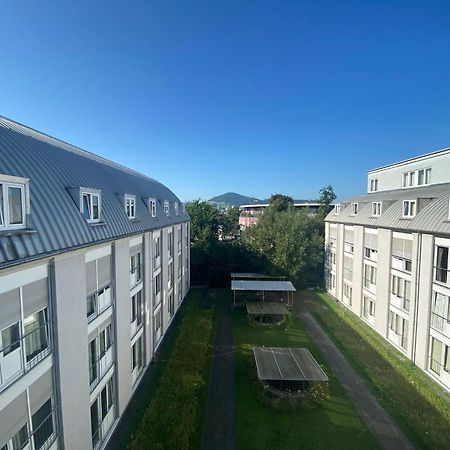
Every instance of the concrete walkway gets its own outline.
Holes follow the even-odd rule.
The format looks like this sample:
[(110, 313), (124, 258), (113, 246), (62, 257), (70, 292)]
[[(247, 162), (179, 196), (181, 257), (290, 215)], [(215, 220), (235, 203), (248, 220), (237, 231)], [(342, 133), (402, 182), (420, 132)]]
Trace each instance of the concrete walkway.
[(392, 418), (380, 404), (376, 398), (370, 391), (365, 382), (356, 372), (344, 356), (323, 330), (307, 309), (308, 300), (297, 298), (294, 305), (296, 314), (300, 319), (314, 342), (317, 345), (352, 402), (382, 448), (388, 450), (415, 449), (397, 425)]
[(208, 398), (203, 435), (203, 449), (208, 450), (235, 450), (235, 414), (234, 391), (234, 374), (235, 368), (232, 325), (232, 312), (230, 298), (222, 294), (215, 303), (216, 307), (217, 322), (215, 346), (208, 392)]

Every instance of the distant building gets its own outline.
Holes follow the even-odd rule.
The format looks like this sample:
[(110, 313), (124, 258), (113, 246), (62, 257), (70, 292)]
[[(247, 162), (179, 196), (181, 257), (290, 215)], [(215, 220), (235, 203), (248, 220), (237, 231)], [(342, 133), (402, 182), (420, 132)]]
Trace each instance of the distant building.
[(368, 193), (335, 205), (334, 210), (326, 217), (326, 284), (328, 292), (368, 324), (396, 348), (446, 389), (450, 389), (450, 209), (450, 148), (368, 171)]
[(59, 450), (83, 450), (103, 448), (114, 430), (189, 288), (189, 218), (176, 195), (159, 182), (100, 157), (0, 116), (0, 449)]
[[(240, 211), (239, 224), (242, 230), (255, 224), (258, 222), (259, 217), (265, 208), (269, 207), (269, 203), (264, 203), (259, 203), (245, 205), (242, 205), (239, 207)], [(307, 212), (310, 214), (316, 214), (320, 206), (320, 203), (314, 201), (300, 200), (294, 200), (294, 207), (298, 210), (302, 210)]]

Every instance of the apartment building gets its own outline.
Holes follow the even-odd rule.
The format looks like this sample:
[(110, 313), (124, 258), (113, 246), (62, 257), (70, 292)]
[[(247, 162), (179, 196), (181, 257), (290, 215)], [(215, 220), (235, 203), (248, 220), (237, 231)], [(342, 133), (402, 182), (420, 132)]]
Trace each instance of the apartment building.
[(450, 390), (450, 274), (449, 270), (450, 226), (450, 149), (446, 149), (368, 171), (368, 191), (366, 195), (358, 196), (336, 205), (326, 219), (326, 284), (328, 292), (363, 320), (443, 387)]
[(123, 413), (189, 288), (189, 217), (179, 199), (166, 187), (153, 179), (0, 116), (0, 450), (97, 449), (104, 447)]

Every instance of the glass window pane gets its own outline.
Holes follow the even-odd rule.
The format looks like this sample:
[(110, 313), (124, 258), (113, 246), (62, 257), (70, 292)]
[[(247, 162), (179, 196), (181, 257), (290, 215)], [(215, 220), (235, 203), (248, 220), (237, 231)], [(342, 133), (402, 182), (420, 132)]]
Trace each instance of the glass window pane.
[(51, 398), (33, 415), (32, 419), (34, 434), (33, 433), (34, 445), (36, 450), (41, 449), (49, 438), (53, 433), (53, 425), (51, 405)]
[(27, 317), (24, 322), (26, 356), (27, 362), (31, 360), (48, 347), (46, 323), (44, 309)]
[(90, 210), (90, 194), (83, 194), (82, 200), (83, 204), (82, 208), (83, 210), (83, 215), (85, 219), (90, 219), (91, 215)]
[(97, 195), (93, 195), (92, 198), (92, 219), (94, 220), (98, 220), (99, 218), (99, 198)]
[(9, 222), (11, 225), (18, 224), (23, 224), (22, 198), (22, 189), (18, 187), (13, 187), (9, 186), (8, 189), (9, 216)]
[(4, 225), (4, 211), (3, 194), (3, 186), (4, 185), (0, 184), (0, 225)]
[(7, 356), (7, 355), (20, 347), (19, 324), (20, 323), (16, 323), (7, 328), (3, 330), (1, 334), (2, 336), (3, 356)]

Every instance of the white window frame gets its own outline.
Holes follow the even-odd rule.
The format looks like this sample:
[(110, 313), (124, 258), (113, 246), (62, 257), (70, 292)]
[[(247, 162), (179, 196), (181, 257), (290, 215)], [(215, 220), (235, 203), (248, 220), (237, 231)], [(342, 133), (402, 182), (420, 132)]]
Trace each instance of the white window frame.
[(124, 201), (125, 213), (126, 213), (128, 218), (131, 219), (135, 219), (136, 217), (136, 197), (133, 195), (126, 194), (124, 197)]
[(403, 200), (402, 209), (402, 217), (405, 218), (411, 218), (415, 217), (417, 208), (417, 204), (416, 200)]
[[(29, 201), (26, 201), (29, 197), (28, 193), (29, 183), (28, 179), (4, 175), (0, 175), (0, 188), (2, 191), (2, 195), (3, 203), (0, 207), (0, 231), (7, 230), (14, 230), (26, 228), (26, 216), (29, 211)], [(22, 223), (10, 224), (9, 209), (9, 188), (18, 188), (21, 192), (21, 207)]]
[(164, 201), (164, 211), (167, 217), (168, 215), (169, 217), (169, 201)]
[[(421, 186), (429, 186), (431, 183), (431, 167), (425, 167), (405, 172), (402, 173), (402, 188), (404, 189)], [(423, 183), (419, 184), (419, 178), (420, 172), (423, 172), (422, 177), (423, 175)]]
[(174, 206), (175, 213), (178, 217), (179, 213), (179, 206), (178, 202), (176, 202), (175, 201)]
[(370, 180), (369, 188), (369, 192), (377, 192), (378, 190), (378, 179), (376, 178)]
[(152, 198), (150, 198), (149, 201), (149, 208), (152, 217), (156, 217), (156, 200)]
[(358, 211), (358, 203), (351, 203), (351, 208), (352, 212), (351, 215), (357, 215)]
[[(90, 209), (89, 214), (89, 218), (86, 219), (88, 223), (96, 223), (100, 222), (101, 214), (101, 191), (92, 189), (80, 188), (80, 210), (84, 218), (84, 203), (83, 199), (84, 195), (90, 195), (89, 206)], [(98, 217), (93, 219), (93, 199), (95, 196), (98, 197)]]
[(381, 216), (382, 210), (382, 202), (372, 202), (372, 215), (373, 217), (377, 217)]
[(335, 204), (334, 207), (334, 215), (336, 215), (340, 214), (341, 210), (341, 204)]

